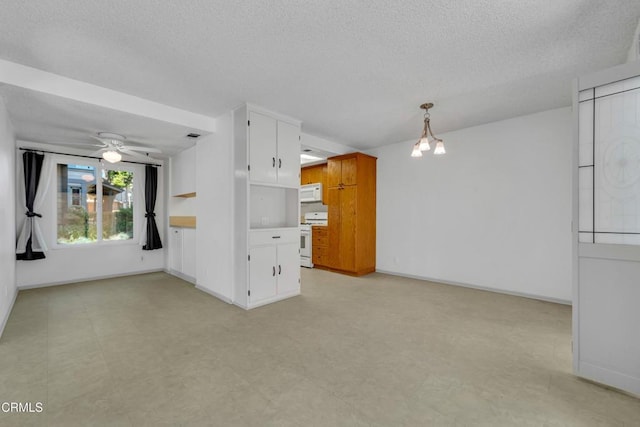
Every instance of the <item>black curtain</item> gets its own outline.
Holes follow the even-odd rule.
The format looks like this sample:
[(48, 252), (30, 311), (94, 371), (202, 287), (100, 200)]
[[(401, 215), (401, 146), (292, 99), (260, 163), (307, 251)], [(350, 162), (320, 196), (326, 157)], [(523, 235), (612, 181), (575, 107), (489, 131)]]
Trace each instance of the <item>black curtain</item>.
[(154, 212), (156, 200), (157, 186), (157, 168), (151, 165), (145, 165), (145, 209), (146, 211), (145, 216), (147, 221), (146, 226), (146, 243), (143, 247), (143, 250), (150, 250), (161, 249), (162, 245), (155, 219), (155, 214)]
[(25, 221), (30, 221), (30, 233), (26, 244), (25, 253), (15, 255), (17, 260), (33, 260), (44, 259), (46, 255), (42, 252), (34, 252), (32, 248), (33, 234), (34, 229), (33, 225), (34, 217), (42, 218), (42, 215), (33, 211), (34, 203), (38, 188), (44, 158), (44, 154), (39, 154), (27, 151), (23, 155), (24, 182), (25, 184), (25, 204), (27, 209)]

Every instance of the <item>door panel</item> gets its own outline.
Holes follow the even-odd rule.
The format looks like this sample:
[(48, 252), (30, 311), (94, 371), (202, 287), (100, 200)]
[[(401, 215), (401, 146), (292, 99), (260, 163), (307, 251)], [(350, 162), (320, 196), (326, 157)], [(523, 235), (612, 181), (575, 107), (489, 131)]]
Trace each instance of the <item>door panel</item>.
[(341, 160), (329, 160), (327, 166), (327, 187), (336, 187), (340, 185), (341, 181)]
[(275, 183), (277, 180), (277, 132), (276, 120), (270, 117), (254, 112), (250, 112), (249, 116), (250, 120), (249, 133), (249, 159), (250, 169), (249, 175), (251, 181)]
[(356, 199), (357, 187), (351, 186), (345, 187), (340, 191), (340, 212), (341, 224), (339, 241), (340, 241), (339, 257), (340, 261), (340, 268), (344, 270), (355, 271), (355, 255), (356, 227)]
[(280, 295), (287, 294), (299, 291), (300, 287), (299, 279), (300, 277), (300, 255), (298, 251), (298, 245), (295, 243), (289, 243), (287, 244), (281, 244), (277, 246), (277, 259), (278, 263), (277, 268), (277, 293)]
[(341, 160), (342, 166), (341, 164), (342, 176), (342, 184), (346, 186), (347, 185), (355, 185), (357, 182), (357, 158), (349, 158)]
[(299, 186), (300, 160), (300, 127), (281, 121), (277, 121), (277, 149), (278, 155), (277, 159), (278, 177), (278, 183), (284, 185)]
[(249, 297), (250, 303), (255, 303), (265, 299), (275, 297), (277, 292), (277, 267), (276, 263), (277, 255), (275, 246), (263, 246), (259, 247), (254, 247), (250, 249), (249, 275), (249, 289), (251, 293)]
[(340, 195), (343, 190), (337, 187), (329, 188), (327, 192), (328, 216), (328, 248), (329, 246), (328, 266), (334, 268), (339, 268), (339, 263), (340, 231), (341, 227), (340, 214)]

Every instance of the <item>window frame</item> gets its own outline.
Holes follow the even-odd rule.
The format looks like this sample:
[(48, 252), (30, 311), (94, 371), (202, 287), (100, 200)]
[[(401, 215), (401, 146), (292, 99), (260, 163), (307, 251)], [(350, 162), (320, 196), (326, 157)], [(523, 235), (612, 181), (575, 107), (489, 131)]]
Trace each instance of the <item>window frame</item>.
[[(53, 196), (51, 204), (53, 215), (51, 238), (51, 249), (84, 249), (103, 246), (134, 245), (139, 245), (143, 227), (144, 215), (143, 211), (144, 201), (143, 186), (137, 181), (144, 178), (144, 165), (120, 162), (112, 164), (99, 159), (87, 158), (81, 158), (71, 155), (52, 155), (53, 166), (50, 179), (53, 180), (55, 191), (51, 192)], [(58, 197), (57, 164), (74, 164), (94, 167), (96, 175), (96, 193), (102, 195), (102, 172), (108, 170), (133, 172), (134, 176), (133, 185), (133, 226), (134, 234), (132, 239), (122, 240), (103, 240), (102, 229), (102, 197), (96, 197), (96, 214), (97, 240), (93, 242), (74, 244), (67, 244), (58, 242)]]

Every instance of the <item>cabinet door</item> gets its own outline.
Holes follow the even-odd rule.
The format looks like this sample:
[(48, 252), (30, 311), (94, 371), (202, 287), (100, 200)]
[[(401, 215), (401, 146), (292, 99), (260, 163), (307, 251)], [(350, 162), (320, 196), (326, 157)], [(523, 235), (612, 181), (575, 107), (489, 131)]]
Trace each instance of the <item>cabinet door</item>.
[(191, 228), (186, 228), (182, 230), (182, 269), (182, 273), (193, 278), (196, 278), (196, 230)]
[(270, 298), (275, 297), (277, 293), (277, 257), (276, 246), (261, 246), (259, 247), (254, 247), (250, 249), (249, 273), (249, 302), (252, 304)]
[(341, 183), (346, 186), (349, 185), (355, 185), (357, 182), (357, 158), (353, 158), (343, 159), (341, 162)]
[(170, 230), (170, 251), (169, 255), (170, 259), (169, 266), (170, 270), (182, 272), (182, 229), (171, 227)]
[(338, 187), (341, 183), (341, 160), (328, 160), (327, 167), (327, 187)]
[(294, 187), (299, 185), (300, 173), (300, 130), (299, 126), (280, 121), (277, 121), (277, 167), (278, 183)]
[(300, 287), (299, 278), (300, 280), (300, 257), (298, 243), (286, 243), (277, 246), (277, 259), (278, 263), (277, 268), (277, 274), (278, 280), (277, 284), (278, 288), (278, 294), (281, 295), (293, 293), (299, 291)]
[(340, 210), (339, 251), (339, 268), (348, 271), (355, 271), (356, 241), (356, 200), (357, 186), (351, 186), (345, 187), (339, 191), (340, 195), (340, 203), (339, 201)]
[(342, 190), (338, 187), (333, 187), (328, 189), (327, 193), (328, 215), (328, 243), (329, 249), (328, 266), (332, 268), (339, 268), (340, 263), (339, 260), (340, 254), (339, 254), (341, 230), (340, 201), (340, 197)]
[(273, 183), (277, 182), (277, 121), (270, 117), (250, 111), (249, 116), (250, 123), (249, 130), (249, 161), (250, 169), (249, 176), (251, 181)]

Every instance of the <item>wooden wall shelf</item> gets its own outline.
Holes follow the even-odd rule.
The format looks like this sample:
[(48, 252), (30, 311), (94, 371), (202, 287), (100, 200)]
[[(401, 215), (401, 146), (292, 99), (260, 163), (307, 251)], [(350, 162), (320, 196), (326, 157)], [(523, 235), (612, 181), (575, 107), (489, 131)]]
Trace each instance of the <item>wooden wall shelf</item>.
[(190, 198), (196, 197), (196, 192), (190, 192), (192, 193), (187, 193), (183, 194), (175, 195), (172, 197)]
[(170, 216), (169, 218), (170, 222), (170, 226), (175, 227), (196, 228), (196, 216)]

